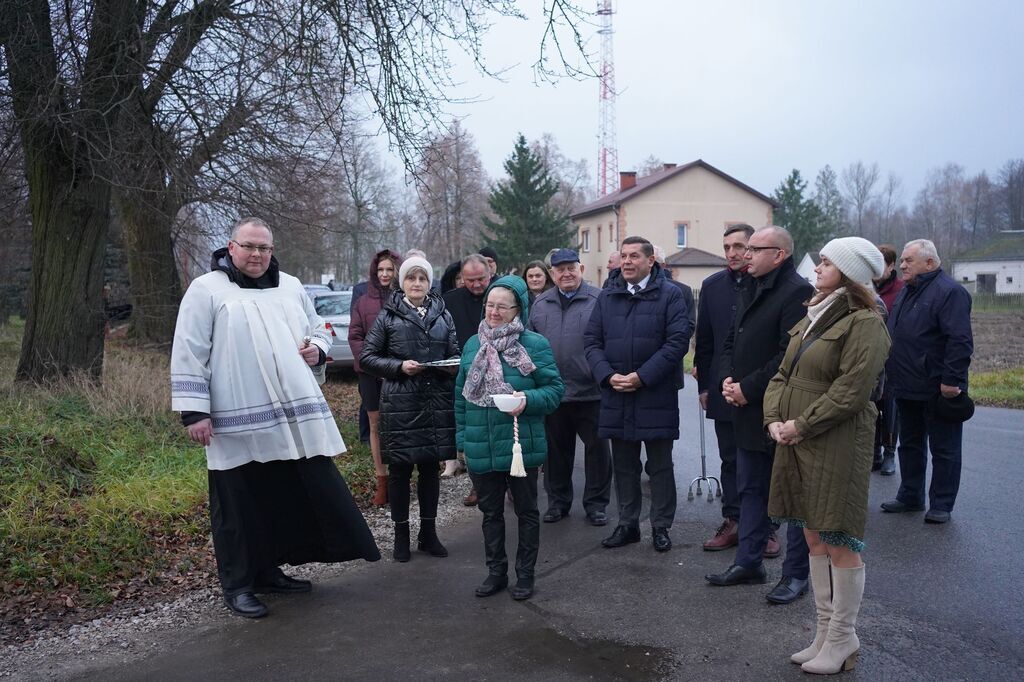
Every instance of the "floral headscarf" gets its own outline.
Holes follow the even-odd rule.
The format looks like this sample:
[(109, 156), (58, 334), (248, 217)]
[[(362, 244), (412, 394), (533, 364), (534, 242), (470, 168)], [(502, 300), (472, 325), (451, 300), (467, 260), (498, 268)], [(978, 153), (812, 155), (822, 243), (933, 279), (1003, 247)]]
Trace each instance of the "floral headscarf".
[(480, 347), (469, 369), (463, 390), (463, 396), (470, 402), (481, 407), (494, 407), (494, 402), (490, 395), (512, 393), (515, 389), (504, 381), (501, 358), (525, 376), (533, 372), (536, 367), (523, 346), (518, 342), (524, 327), (518, 316), (510, 322), (494, 328), (489, 327), (485, 321), (481, 321), (478, 330)]

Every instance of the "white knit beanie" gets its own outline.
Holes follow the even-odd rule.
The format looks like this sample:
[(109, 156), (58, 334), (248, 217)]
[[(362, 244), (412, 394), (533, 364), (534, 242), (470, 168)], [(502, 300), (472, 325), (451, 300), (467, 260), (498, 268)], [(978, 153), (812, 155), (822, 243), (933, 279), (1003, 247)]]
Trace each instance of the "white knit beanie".
[(826, 244), (820, 251), (820, 256), (827, 258), (845, 275), (851, 280), (867, 286), (872, 286), (872, 280), (881, 277), (884, 272), (885, 266), (884, 257), (876, 246), (869, 241), (861, 237), (852, 236), (833, 239)]
[(416, 256), (412, 256), (403, 261), (399, 269), (399, 276), (398, 283), (400, 288), (407, 274), (413, 268), (418, 267), (425, 271), (428, 281), (428, 285), (432, 285), (433, 281), (433, 270), (431, 264), (424, 258)]

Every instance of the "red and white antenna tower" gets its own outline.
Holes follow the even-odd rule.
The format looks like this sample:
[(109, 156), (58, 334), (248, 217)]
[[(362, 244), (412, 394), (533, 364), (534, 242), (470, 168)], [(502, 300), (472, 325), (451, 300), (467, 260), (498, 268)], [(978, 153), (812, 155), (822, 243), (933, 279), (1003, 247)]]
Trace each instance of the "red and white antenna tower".
[(599, 145), (597, 178), (598, 182), (598, 196), (602, 196), (616, 190), (618, 182), (618, 158), (616, 136), (615, 107), (616, 94), (613, 51), (612, 0), (598, 0), (597, 14), (600, 23), (598, 32), (600, 36), (601, 62), (599, 80)]

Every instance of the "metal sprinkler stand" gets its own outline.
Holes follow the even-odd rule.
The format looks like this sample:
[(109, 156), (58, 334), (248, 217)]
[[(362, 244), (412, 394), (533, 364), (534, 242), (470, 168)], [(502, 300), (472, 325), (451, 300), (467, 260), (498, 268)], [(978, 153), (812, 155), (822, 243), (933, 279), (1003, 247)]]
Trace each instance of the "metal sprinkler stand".
[[(696, 486), (696, 496), (703, 496), (702, 483), (706, 483), (708, 489), (707, 502), (712, 504), (717, 496), (719, 499), (722, 495), (722, 489), (720, 480), (715, 477), (707, 475), (706, 462), (706, 453), (704, 423), (704, 412), (698, 399), (698, 413), (699, 435), (701, 470), (701, 475), (692, 480), (688, 488), (687, 498), (689, 502), (694, 500), (694, 486)], [(712, 480), (715, 485), (713, 489)]]

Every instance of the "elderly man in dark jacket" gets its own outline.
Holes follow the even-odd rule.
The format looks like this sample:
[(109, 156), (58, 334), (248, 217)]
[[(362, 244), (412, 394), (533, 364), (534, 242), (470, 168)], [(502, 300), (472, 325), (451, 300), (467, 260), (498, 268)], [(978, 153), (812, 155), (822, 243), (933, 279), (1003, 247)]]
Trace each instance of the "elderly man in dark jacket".
[[(762, 559), (771, 528), (767, 507), (775, 447), (763, 428), (763, 398), (770, 379), (776, 374), (789, 342), (789, 332), (806, 314), (805, 303), (815, 291), (796, 271), (792, 258), (793, 242), (789, 233), (779, 226), (766, 226), (753, 233), (744, 252), (754, 285), (741, 291), (740, 303), (722, 351), (719, 372), (723, 397), (733, 409), (733, 424), (737, 449), (737, 485), (740, 502), (739, 544), (733, 564), (724, 573), (705, 576), (712, 585), (763, 584), (768, 580)], [(790, 603), (806, 592), (809, 568), (808, 550), (802, 529), (790, 525), (782, 578), (766, 597), (772, 603)]]
[(599, 435), (611, 439), (615, 484), (619, 510), (618, 527), (602, 544), (609, 549), (640, 541), (639, 518), (641, 507), (641, 443), (647, 454), (646, 470), (651, 484), (651, 519), (653, 547), (661, 553), (672, 548), (668, 532), (675, 516), (676, 490), (672, 459), (673, 442), (679, 437), (679, 416), (677, 392), (682, 384), (681, 360), (687, 351), (693, 328), (679, 290), (661, 278), (651, 243), (641, 237), (627, 237), (621, 245), (622, 271), (613, 284), (602, 291), (583, 337), (586, 355), (594, 377), (602, 388)]
[(958, 492), (961, 472), (962, 422), (944, 419), (940, 401), (966, 401), (968, 371), (973, 350), (971, 322), (971, 297), (965, 289), (944, 272), (934, 244), (930, 240), (918, 239), (906, 244), (900, 259), (900, 269), (906, 285), (896, 298), (888, 323), (892, 346), (886, 369), (886, 380), (896, 399), (900, 434), (899, 454), (901, 485), (895, 500), (882, 504), (883, 511), (894, 513), (924, 510), (927, 452), (932, 454), (932, 478), (928, 496), (930, 505), (924, 521), (931, 523), (948, 523)]
[(720, 551), (738, 545), (739, 501), (736, 486), (736, 445), (732, 422), (732, 409), (726, 402), (720, 391), (719, 365), (723, 348), (734, 318), (741, 291), (753, 282), (746, 272), (745, 247), (754, 230), (750, 225), (741, 223), (727, 228), (723, 237), (723, 248), (727, 263), (726, 268), (706, 278), (701, 285), (695, 342), (694, 359), (699, 398), (707, 418), (713, 420), (721, 463), (720, 482), (722, 489), (722, 523), (713, 537), (702, 545), (705, 551)]
[(601, 290), (583, 282), (584, 269), (575, 250), (560, 249), (551, 254), (552, 276), (557, 286), (536, 297), (531, 309), (529, 328), (545, 336), (551, 345), (559, 371), (565, 384), (565, 392), (558, 410), (546, 417), (545, 423), (548, 445), (548, 458), (544, 468), (544, 483), (548, 498), (548, 508), (543, 517), (545, 523), (557, 522), (569, 514), (573, 499), (573, 474), (577, 434), (583, 442), (585, 462), (585, 484), (582, 503), (589, 522), (597, 527), (607, 524), (606, 508), (609, 502), (612, 476), (611, 457), (607, 441), (598, 436), (598, 421), (601, 393), (587, 362), (583, 346), (583, 330), (590, 318)]

